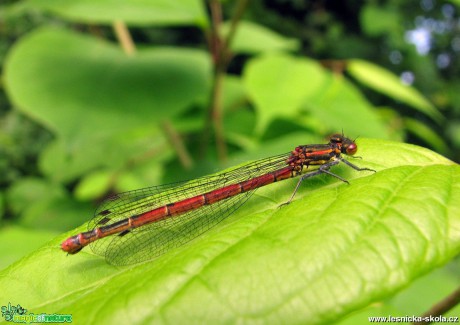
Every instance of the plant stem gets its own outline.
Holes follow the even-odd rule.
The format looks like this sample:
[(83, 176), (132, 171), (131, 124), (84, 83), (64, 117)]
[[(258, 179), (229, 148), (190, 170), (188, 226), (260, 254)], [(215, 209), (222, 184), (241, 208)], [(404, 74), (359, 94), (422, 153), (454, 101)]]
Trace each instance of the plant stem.
[(185, 169), (191, 169), (193, 166), (193, 162), (188, 152), (185, 147), (181, 137), (179, 133), (175, 130), (173, 126), (169, 120), (164, 120), (161, 125), (168, 139), (175, 150), (181, 163)]
[(203, 150), (203, 156), (206, 150), (209, 137), (209, 131), (211, 124), (215, 132), (215, 137), (218, 155), (220, 161), (225, 161), (227, 158), (227, 150), (224, 136), (222, 112), (222, 92), (223, 82), (231, 55), (229, 48), (236, 32), (237, 25), (243, 14), (249, 0), (239, 0), (237, 4), (236, 11), (232, 19), (230, 30), (226, 38), (222, 40), (219, 34), (219, 30), (222, 23), (222, 9), (219, 0), (210, 0), (209, 5), (212, 23), (209, 40), (209, 47), (212, 55), (214, 66), (213, 89), (212, 88), (209, 113), (206, 120), (202, 146)]
[[(455, 290), (450, 294), (439, 302), (434, 305), (427, 311), (420, 316), (423, 318), (428, 317), (428, 319), (431, 315), (432, 317), (441, 316), (453, 308), (460, 303), (460, 288), (458, 288)], [(428, 322), (422, 322), (428, 324), (433, 322), (430, 321), (426, 321)], [(420, 324), (420, 322), (415, 322), (412, 324)]]
[[(229, 32), (225, 40), (224, 45), (224, 49), (228, 50), (236, 32), (237, 27), (240, 20), (244, 12), (249, 0), (242, 0), (238, 1), (237, 6), (235, 13), (232, 18)], [(227, 64), (230, 59), (231, 58), (226, 57)]]
[(136, 48), (128, 29), (125, 23), (121, 21), (115, 21), (113, 25), (113, 28), (115, 32), (117, 38), (120, 44), (124, 51), (128, 56), (133, 56), (136, 52)]

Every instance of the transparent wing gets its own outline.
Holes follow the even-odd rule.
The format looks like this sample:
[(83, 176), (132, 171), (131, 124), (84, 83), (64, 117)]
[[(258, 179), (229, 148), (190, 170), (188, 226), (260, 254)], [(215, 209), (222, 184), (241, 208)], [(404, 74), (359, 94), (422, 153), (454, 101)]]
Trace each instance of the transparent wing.
[[(109, 263), (116, 265), (124, 265), (137, 263), (157, 257), (174, 248), (179, 247), (210, 229), (226, 218), (246, 201), (253, 194), (254, 190), (252, 190), (209, 205), (205, 205), (194, 210), (118, 234), (100, 239), (92, 243), (91, 247), (94, 252), (105, 257)], [(228, 171), (213, 175), (203, 177), (187, 182), (183, 182), (151, 187), (119, 194), (103, 202), (97, 209), (94, 217), (88, 224), (89, 230), (106, 225), (153, 210), (159, 207), (199, 195), (233, 184), (239, 183), (286, 167), (286, 159), (290, 154), (284, 154), (249, 163)]]

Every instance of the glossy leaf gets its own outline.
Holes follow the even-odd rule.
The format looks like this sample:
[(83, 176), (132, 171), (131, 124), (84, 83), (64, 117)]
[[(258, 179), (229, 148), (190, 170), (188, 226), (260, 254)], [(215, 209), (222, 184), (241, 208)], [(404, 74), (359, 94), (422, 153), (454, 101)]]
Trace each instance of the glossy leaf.
[(90, 37), (67, 31), (45, 28), (34, 32), (21, 40), (11, 52), (5, 67), (5, 82), (10, 99), (25, 114), (42, 123), (66, 139), (81, 139), (85, 137), (93, 141), (103, 135), (119, 134), (128, 130), (155, 125), (163, 119), (173, 117), (183, 111), (200, 96), (209, 91), (210, 73), (210, 63), (206, 54), (202, 51), (172, 48), (160, 48), (139, 50), (137, 55), (130, 57), (124, 54), (118, 46)]
[(40, 250), (0, 272), (0, 285), (5, 300), (22, 305), (33, 312), (71, 313), (75, 321), (150, 323), (275, 323), (279, 322), (308, 324), (332, 322), (353, 311), (390, 296), (423, 274), (446, 263), (460, 252), (460, 167), (433, 152), (416, 146), (378, 140), (358, 139), (359, 154), (364, 158), (351, 160), (356, 164), (377, 169), (378, 173), (358, 172), (344, 166), (334, 168), (335, 172), (350, 180), (350, 186), (325, 175), (302, 184), (301, 192), (289, 206), (278, 207), (288, 198), (297, 180), (286, 181), (261, 188), (250, 201), (224, 222), (190, 243), (151, 262), (124, 268), (114, 268), (87, 249), (74, 256), (67, 256), (57, 247), (66, 236), (82, 231), (84, 227), (58, 237)]

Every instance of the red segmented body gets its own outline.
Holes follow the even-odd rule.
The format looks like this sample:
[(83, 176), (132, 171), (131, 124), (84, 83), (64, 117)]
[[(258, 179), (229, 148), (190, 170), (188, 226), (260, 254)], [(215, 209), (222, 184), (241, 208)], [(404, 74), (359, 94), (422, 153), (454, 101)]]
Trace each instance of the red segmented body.
[[(356, 143), (342, 135), (333, 135), (328, 144), (298, 146), (289, 154), (277, 156), (250, 163), (228, 172), (201, 178), (194, 181), (176, 186), (168, 185), (123, 193), (103, 203), (96, 212), (95, 218), (89, 223), (90, 230), (68, 238), (61, 245), (61, 249), (73, 255), (90, 243), (94, 251), (105, 256), (114, 264), (130, 264), (148, 259), (148, 250), (153, 258), (172, 248), (177, 247), (207, 230), (225, 218), (247, 199), (254, 190), (263, 186), (300, 175), (311, 165), (320, 165), (319, 169), (304, 174), (299, 181), (295, 190), (288, 203), (292, 200), (300, 184), (304, 179), (323, 173), (327, 173), (346, 182), (347, 181), (328, 171), (330, 167), (342, 161), (356, 170), (371, 170), (366, 168), (358, 168), (342, 158), (341, 154), (353, 155), (357, 149)], [(181, 230), (184, 234), (184, 238), (173, 237)], [(150, 237), (147, 230), (153, 233)], [(114, 237), (107, 242), (109, 236)], [(124, 248), (131, 244), (132, 248)]]

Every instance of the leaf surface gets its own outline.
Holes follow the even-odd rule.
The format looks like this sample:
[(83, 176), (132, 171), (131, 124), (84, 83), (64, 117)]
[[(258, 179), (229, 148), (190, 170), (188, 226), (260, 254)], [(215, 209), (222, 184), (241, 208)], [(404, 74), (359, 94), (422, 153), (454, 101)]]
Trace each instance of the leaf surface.
[(197, 239), (148, 263), (121, 268), (111, 266), (86, 248), (76, 256), (67, 256), (59, 250), (59, 242), (85, 227), (60, 236), (32, 254), (0, 272), (0, 285), (4, 297), (13, 304), (18, 303), (35, 312), (48, 311), (73, 314), (73, 321), (97, 322), (128, 321), (132, 323), (238, 323), (274, 323), (278, 322), (310, 324), (332, 322), (353, 311), (390, 296), (423, 274), (446, 263), (460, 252), (460, 167), (431, 151), (415, 146), (379, 140), (358, 139), (359, 153), (363, 158), (350, 160), (357, 165), (375, 168), (378, 173), (358, 172), (344, 166), (333, 168), (334, 172), (351, 181), (349, 186), (327, 175), (320, 176), (302, 184), (302, 188), (291, 205), (279, 207), (290, 195), (297, 180), (285, 181), (259, 189), (253, 198), (228, 219)]

